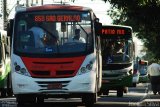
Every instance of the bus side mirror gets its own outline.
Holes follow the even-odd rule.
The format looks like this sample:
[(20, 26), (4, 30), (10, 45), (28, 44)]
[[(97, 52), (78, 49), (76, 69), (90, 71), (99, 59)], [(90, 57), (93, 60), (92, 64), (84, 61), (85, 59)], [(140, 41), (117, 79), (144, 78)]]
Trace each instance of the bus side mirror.
[(95, 27), (95, 32), (97, 36), (100, 36), (101, 34), (102, 27), (102, 23), (100, 23), (98, 18), (95, 19), (95, 25), (94, 23)]
[(11, 37), (13, 32), (13, 27), (14, 19), (10, 19), (8, 24), (7, 25), (7, 36)]

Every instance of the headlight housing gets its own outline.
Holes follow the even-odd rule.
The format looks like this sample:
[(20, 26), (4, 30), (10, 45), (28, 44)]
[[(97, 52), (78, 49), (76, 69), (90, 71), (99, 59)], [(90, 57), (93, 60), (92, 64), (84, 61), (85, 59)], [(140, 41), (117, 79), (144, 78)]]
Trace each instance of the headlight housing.
[(22, 67), (18, 64), (15, 62), (14, 64), (14, 68), (15, 72), (26, 76), (31, 76), (27, 70), (25, 69), (27, 68)]
[(78, 74), (80, 75), (91, 71), (92, 69), (93, 71), (93, 65), (95, 61), (89, 61), (89, 62), (83, 65), (82, 66), (80, 69)]

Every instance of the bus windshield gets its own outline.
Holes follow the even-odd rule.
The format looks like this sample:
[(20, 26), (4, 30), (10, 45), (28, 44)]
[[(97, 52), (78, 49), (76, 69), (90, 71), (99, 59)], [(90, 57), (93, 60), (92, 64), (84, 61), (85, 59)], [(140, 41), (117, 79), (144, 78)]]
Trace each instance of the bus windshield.
[(132, 41), (127, 39), (106, 39), (104, 40), (103, 41), (103, 64), (107, 64), (122, 63), (129, 63), (132, 59)]
[(77, 53), (77, 54), (89, 52), (94, 49), (93, 48), (93, 40), (91, 26), (91, 16), (89, 12), (85, 11), (86, 12), (76, 11), (62, 11), (59, 10), (55, 11), (47, 11), (21, 12), (17, 13), (15, 22), (14, 37), (14, 51), (16, 54), (31, 55), (39, 55), (37, 54), (44, 55), (55, 55), (60, 54), (71, 55), (71, 53)]

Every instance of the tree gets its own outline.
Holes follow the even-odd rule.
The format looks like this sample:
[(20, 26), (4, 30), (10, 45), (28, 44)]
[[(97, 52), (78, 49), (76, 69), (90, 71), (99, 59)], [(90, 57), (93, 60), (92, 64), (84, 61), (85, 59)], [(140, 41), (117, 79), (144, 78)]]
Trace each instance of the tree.
[(113, 19), (113, 23), (116, 24), (122, 24), (130, 26), (132, 26), (133, 30), (133, 31), (138, 33), (138, 38), (142, 40), (144, 43), (144, 44), (148, 49), (148, 51), (154, 53), (154, 55), (156, 59), (160, 59), (160, 43), (159, 45), (160, 37), (160, 13), (159, 15), (160, 9), (160, 0), (106, 0), (112, 5), (111, 11), (110, 9), (108, 12), (108, 13), (111, 17)]

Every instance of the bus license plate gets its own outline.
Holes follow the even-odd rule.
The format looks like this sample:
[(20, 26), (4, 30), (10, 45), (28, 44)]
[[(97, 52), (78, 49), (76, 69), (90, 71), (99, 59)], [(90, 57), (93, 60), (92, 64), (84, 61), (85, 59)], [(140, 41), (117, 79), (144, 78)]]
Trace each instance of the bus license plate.
[(102, 83), (109, 83), (111, 81), (107, 80), (102, 80)]
[(50, 84), (48, 85), (48, 89), (62, 89), (62, 84), (60, 83), (53, 83), (55, 84)]

